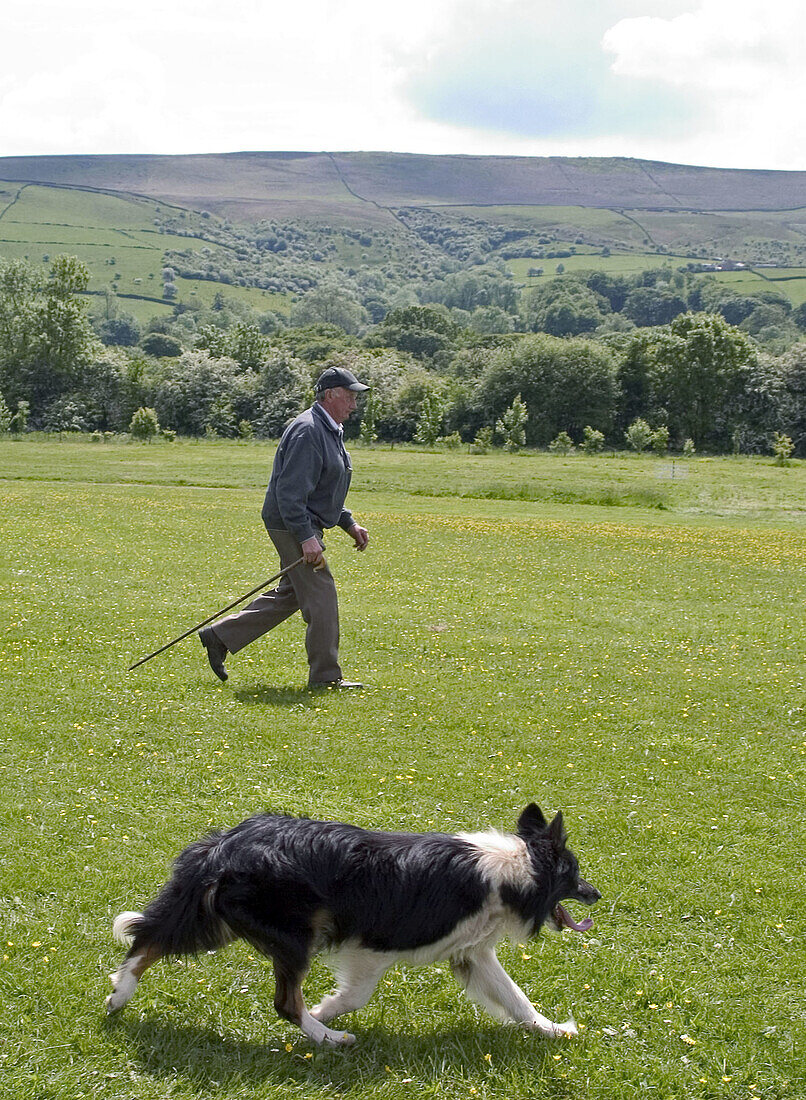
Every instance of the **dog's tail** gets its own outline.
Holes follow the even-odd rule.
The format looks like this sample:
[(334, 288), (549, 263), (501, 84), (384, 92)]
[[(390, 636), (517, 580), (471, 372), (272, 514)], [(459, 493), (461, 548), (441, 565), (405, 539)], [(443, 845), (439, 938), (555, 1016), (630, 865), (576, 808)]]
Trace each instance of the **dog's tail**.
[(126, 911), (118, 914), (113, 923), (113, 935), (116, 940), (121, 943), (128, 946), (132, 944), (134, 937), (134, 931), (138, 921), (143, 918), (143, 914), (138, 912)]
[(192, 844), (179, 855), (174, 864), (172, 877), (143, 913), (127, 911), (119, 914), (113, 924), (113, 933), (117, 939), (130, 945), (130, 957), (145, 951), (157, 952), (161, 956), (173, 957), (218, 949), (235, 938), (222, 918), (217, 914), (215, 902), (220, 877), (217, 853), (221, 837), (214, 835)]

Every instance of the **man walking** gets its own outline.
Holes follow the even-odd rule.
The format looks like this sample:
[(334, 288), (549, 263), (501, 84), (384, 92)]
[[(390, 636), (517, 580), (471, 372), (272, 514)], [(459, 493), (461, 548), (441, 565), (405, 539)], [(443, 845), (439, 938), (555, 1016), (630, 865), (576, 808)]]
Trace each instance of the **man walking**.
[(261, 516), (284, 568), (302, 557), (305, 561), (283, 577), (277, 588), (258, 596), (247, 608), (200, 630), (199, 636), (213, 671), (222, 680), (228, 679), (224, 661), (229, 653), (235, 653), (299, 610), (307, 626), (306, 639), (310, 687), (361, 688), (361, 684), (344, 679), (338, 658), (339, 626), (337, 594), (334, 579), (323, 556), (323, 531), (338, 525), (348, 532), (361, 552), (367, 547), (368, 533), (344, 506), (352, 474), (350, 457), (344, 446), (342, 425), (356, 408), (356, 394), (369, 389), (344, 367), (330, 367), (317, 379), (314, 404), (287, 427), (277, 449)]

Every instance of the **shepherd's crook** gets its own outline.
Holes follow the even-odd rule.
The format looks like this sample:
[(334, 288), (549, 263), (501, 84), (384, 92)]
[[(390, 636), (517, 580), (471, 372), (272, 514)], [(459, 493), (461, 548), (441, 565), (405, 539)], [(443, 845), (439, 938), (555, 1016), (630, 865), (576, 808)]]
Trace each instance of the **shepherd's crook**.
[(305, 558), (301, 557), (265, 581), (212, 615), (189, 629), (150, 654), (142, 658), (129, 667), (128, 672), (133, 670), (223, 615), (230, 610), (265, 588), (304, 562)]

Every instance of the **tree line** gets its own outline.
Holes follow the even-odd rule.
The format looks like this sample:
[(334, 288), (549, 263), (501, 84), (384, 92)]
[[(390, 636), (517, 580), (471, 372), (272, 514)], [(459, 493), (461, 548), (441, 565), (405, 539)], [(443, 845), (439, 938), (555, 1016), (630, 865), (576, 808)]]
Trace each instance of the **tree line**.
[[(212, 309), (189, 311), (177, 305), (170, 325), (158, 323), (135, 343), (116, 344), (109, 334), (114, 309), (92, 319), (83, 296), (89, 282), (86, 268), (74, 257), (56, 257), (45, 276), (19, 260), (0, 264), (0, 427), (54, 431), (127, 432), (138, 408), (152, 409), (161, 428), (185, 435), (278, 437), (287, 421), (312, 399), (313, 380), (329, 363), (346, 363), (372, 386), (371, 395), (348, 430), (384, 441), (503, 441), (517, 402), (526, 410), (521, 425), (525, 445), (547, 447), (564, 434), (572, 444), (599, 437), (610, 446), (624, 447), (626, 433), (639, 419), (653, 432), (665, 432), (670, 445), (714, 452), (766, 452), (777, 434), (790, 436), (798, 454), (806, 454), (806, 343), (796, 342), (777, 356), (763, 349), (743, 322), (752, 314), (729, 293), (672, 311), (663, 324), (612, 324), (613, 305), (639, 302), (638, 290), (656, 290), (667, 300), (675, 284), (626, 287), (615, 278), (599, 275), (595, 292), (584, 278), (546, 284), (546, 293), (527, 302), (525, 331), (484, 332), (463, 322), (462, 307), (435, 303), (406, 304), (387, 310), (376, 323), (356, 322), (354, 296), (331, 280), (286, 327), (223, 298)], [(611, 323), (570, 333), (557, 331), (553, 315), (584, 313), (590, 304), (575, 286), (610, 302)], [(485, 309), (508, 313), (508, 296), (476, 279), (488, 299)], [(456, 298), (473, 289), (456, 277), (451, 285)], [(182, 321), (192, 311), (192, 325)]]

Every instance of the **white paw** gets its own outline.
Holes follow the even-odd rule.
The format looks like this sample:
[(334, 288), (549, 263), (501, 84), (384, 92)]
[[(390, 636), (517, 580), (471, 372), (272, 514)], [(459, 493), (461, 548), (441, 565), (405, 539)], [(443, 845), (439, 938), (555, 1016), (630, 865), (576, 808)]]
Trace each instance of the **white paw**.
[(356, 1040), (356, 1035), (346, 1032), (340, 1032), (330, 1031), (326, 1037), (326, 1041), (329, 1045), (338, 1046), (348, 1046), (354, 1044)]
[(559, 1037), (577, 1037), (579, 1033), (576, 1025), (573, 1019), (568, 1019), (570, 1020), (562, 1024), (555, 1025), (554, 1034)]

